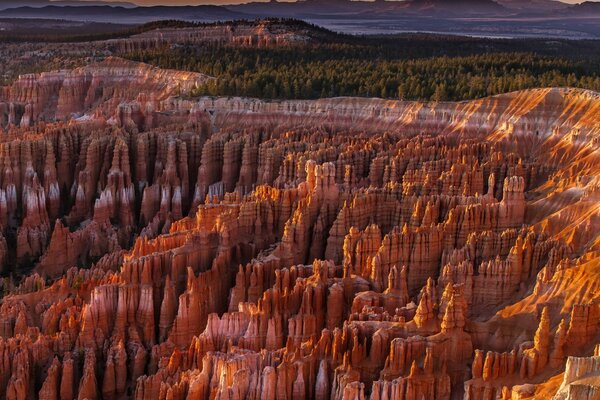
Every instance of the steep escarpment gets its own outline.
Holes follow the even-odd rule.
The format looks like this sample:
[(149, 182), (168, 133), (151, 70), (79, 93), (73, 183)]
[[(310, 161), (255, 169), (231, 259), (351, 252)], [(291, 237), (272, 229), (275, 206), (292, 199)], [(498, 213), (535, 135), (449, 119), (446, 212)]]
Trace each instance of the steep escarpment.
[[(0, 260), (7, 275), (0, 311), (0, 391), (8, 399), (45, 398), (238, 399), (449, 399), (528, 398), (540, 392), (549, 378), (564, 373), (551, 394), (563, 399), (595, 394), (596, 357), (592, 352), (599, 333), (597, 268), (600, 221), (598, 216), (600, 101), (596, 93), (563, 89), (538, 89), (463, 103), (417, 103), (362, 99), (269, 102), (246, 99), (185, 99), (167, 91), (156, 97), (152, 113), (144, 113), (147, 97), (124, 95), (118, 103), (95, 102), (82, 118), (48, 124), (36, 117), (33, 127), (12, 127), (0, 146), (3, 155), (0, 179)], [(119, 91), (131, 94), (137, 82), (122, 81)], [(54, 110), (51, 100), (44, 100), (40, 110)]]
[(195, 27), (159, 28), (131, 36), (125, 39), (110, 40), (105, 43), (108, 47), (117, 49), (117, 51), (126, 52), (154, 49), (177, 44), (194, 45), (222, 45), (246, 47), (271, 47), (305, 43), (310, 42), (319, 31), (315, 31), (315, 27), (296, 21), (287, 23), (277, 19), (266, 19), (248, 22), (240, 21), (233, 23), (208, 25)]
[[(198, 85), (210, 78), (202, 74), (158, 69), (145, 64), (131, 62), (123, 59), (110, 57), (101, 62), (72, 70), (23, 75), (8, 87), (0, 87), (0, 128), (10, 129), (15, 126), (27, 128), (41, 122), (49, 122), (69, 120), (75, 118), (89, 118), (89, 114), (94, 114), (94, 118), (114, 118), (120, 120), (130, 118), (137, 120), (148, 118), (155, 112), (156, 103), (173, 95), (185, 94)], [(132, 103), (135, 99), (137, 106), (119, 106), (125, 103)]]

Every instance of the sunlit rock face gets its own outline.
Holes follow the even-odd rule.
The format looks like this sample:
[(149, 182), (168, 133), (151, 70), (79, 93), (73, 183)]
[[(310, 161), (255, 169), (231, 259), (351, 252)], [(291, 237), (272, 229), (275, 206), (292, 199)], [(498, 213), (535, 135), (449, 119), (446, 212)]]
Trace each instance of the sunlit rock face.
[(0, 126), (5, 129), (10, 129), (15, 127), (30, 128), (38, 123), (82, 119), (111, 119), (126, 124), (144, 124), (148, 129), (156, 122), (157, 104), (174, 94), (184, 94), (210, 78), (202, 74), (169, 70), (164, 70), (114, 57), (110, 57), (103, 61), (73, 70), (21, 75), (11, 86), (0, 89)]
[(2, 281), (4, 296), (0, 305), (0, 398), (13, 399), (385, 399), (596, 398), (597, 355), (593, 351), (599, 333), (600, 153), (600, 97), (595, 93), (565, 89), (539, 89), (462, 103), (418, 103), (349, 98), (272, 102), (247, 99), (188, 99), (184, 95), (200, 77), (112, 59), (89, 68), (25, 77), (1, 92), (7, 114), (0, 145), (0, 268), (10, 277)]

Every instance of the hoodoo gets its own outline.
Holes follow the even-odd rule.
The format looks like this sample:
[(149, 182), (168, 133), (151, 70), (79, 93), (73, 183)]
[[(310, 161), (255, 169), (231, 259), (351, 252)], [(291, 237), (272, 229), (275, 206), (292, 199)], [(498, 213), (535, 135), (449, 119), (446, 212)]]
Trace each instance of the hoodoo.
[[(553, 398), (568, 400), (597, 398), (600, 363), (596, 346), (600, 332), (600, 247), (600, 94), (573, 89), (532, 89), (465, 102), (419, 102), (343, 97), (326, 99), (268, 101), (238, 97), (192, 97), (191, 92), (210, 77), (200, 74), (167, 70), (110, 57), (104, 61), (71, 70), (22, 76), (0, 94), (0, 229), (0, 271), (4, 272), (0, 317), (0, 399), (366, 399), (376, 400)], [(266, 46), (290, 37), (248, 35)], [(135, 47), (154, 40), (155, 33), (136, 38)], [(243, 32), (227, 32), (234, 40), (245, 41)], [(214, 40), (209, 37), (189, 36), (190, 41)]]

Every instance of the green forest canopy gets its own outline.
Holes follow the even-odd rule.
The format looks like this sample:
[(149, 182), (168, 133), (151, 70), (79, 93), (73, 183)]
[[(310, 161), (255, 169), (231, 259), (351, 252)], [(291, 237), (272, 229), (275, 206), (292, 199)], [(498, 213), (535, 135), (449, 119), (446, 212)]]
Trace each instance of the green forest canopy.
[(314, 43), (264, 48), (210, 45), (187, 45), (126, 54), (128, 58), (162, 67), (201, 72), (218, 78), (196, 89), (194, 95), (244, 96), (277, 99), (310, 99), (339, 96), (359, 96), (424, 100), (464, 100), (535, 87), (559, 87), (566, 86), (600, 90), (600, 41), (582, 41), (527, 39), (506, 40), (424, 35), (403, 35), (396, 37), (362, 37), (334, 36), (332, 40)]

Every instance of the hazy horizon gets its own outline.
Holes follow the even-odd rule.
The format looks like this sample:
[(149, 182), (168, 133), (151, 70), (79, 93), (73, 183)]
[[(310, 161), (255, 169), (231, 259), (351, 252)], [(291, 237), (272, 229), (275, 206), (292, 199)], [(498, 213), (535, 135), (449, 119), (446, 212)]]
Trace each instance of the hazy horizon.
[[(197, 1), (189, 0), (173, 0), (169, 1), (159, 0), (127, 0), (123, 1), (117, 0), (103, 0), (107, 2), (125, 2), (134, 3), (141, 6), (174, 5), (223, 5), (240, 4), (252, 2), (269, 2), (270, 0), (196, 0)], [(573, 4), (583, 3), (585, 1), (575, 0), (556, 0), (564, 3)], [(586, 1), (598, 2), (599, 0), (588, 0)], [(404, 0), (394, 0), (397, 1), (406, 1)], [(83, 0), (86, 1), (94, 1), (92, 0)], [(295, 0), (289, 0), (293, 2)]]

